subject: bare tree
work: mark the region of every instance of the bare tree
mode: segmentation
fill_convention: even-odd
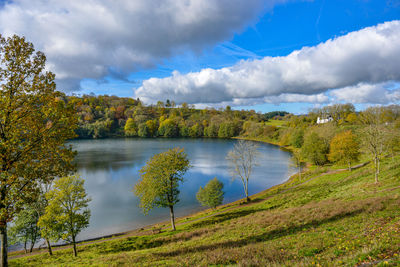
[[[248,195],[248,182],[254,166],[257,164],[256,159],[258,155],[258,145],[254,142],[239,140],[234,146],[234,147],[228,154],[226,158],[229,162],[232,179],[240,178],[242,182],[247,202],[251,200]]]
[[[299,179],[301,180],[302,178],[301,176],[302,172],[302,168],[303,162],[301,157],[301,153],[300,150],[294,150],[292,153],[292,162],[295,167],[298,168]]]
[[[365,126],[362,131],[362,138],[364,145],[368,152],[372,157],[374,163],[375,177],[375,183],[378,183],[378,177],[380,170],[380,162],[381,158],[386,151],[387,153],[388,137],[388,130],[382,122],[382,107],[370,107],[361,114],[361,118],[362,122]]]

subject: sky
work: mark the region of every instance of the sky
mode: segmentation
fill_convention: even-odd
[[[14,34],[23,35],[48,57],[47,68],[56,74],[58,89],[70,94],[105,94],[139,98],[148,104],[169,99],[179,104],[185,102],[201,107],[222,107],[229,105],[236,109],[252,109],[263,112],[275,110],[284,110],[295,113],[305,113],[309,108],[336,103],[353,103],[359,110],[370,105],[398,104],[400,99],[400,0],[189,0],[89,0],[85,1],[37,0],[24,0],[8,1],[0,0],[0,32],[4,37]]]

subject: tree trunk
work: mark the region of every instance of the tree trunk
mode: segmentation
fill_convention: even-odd
[[[27,253],[27,241],[25,238],[24,245],[24,251],[26,255]]]
[[[52,250],[52,248],[50,242],[48,238],[44,239],[46,240],[48,251],[50,256],[52,256],[53,255]]]
[[[348,170],[351,171],[352,170],[351,167],[351,162],[348,162]]]
[[[301,173],[302,169],[301,171],[301,165],[299,165],[299,178],[301,181]]]
[[[172,204],[170,207],[169,205],[170,209],[171,225],[173,231],[174,231],[176,230],[174,216],[174,212]]]
[[[380,160],[378,157],[377,162],[377,172],[379,175],[380,171]]]
[[[33,249],[35,243],[32,241],[31,242],[30,249],[30,253],[32,253]]]
[[[74,256],[77,257],[77,250],[76,245],[75,236],[72,236],[73,246],[73,248]]]
[[[248,195],[248,180],[247,183],[245,191],[246,197],[246,202],[250,202],[250,199]]]
[[[379,163],[378,162],[378,158],[376,156],[374,162],[375,160],[375,183],[378,183],[378,172],[379,174],[378,169],[379,164],[378,166]]]
[[[6,222],[1,222],[0,231],[1,253],[1,261],[0,265],[1,267],[5,267],[8,266],[7,251],[7,226]]]

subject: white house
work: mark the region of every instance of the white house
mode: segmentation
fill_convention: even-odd
[[[319,117],[317,119],[317,124],[321,124],[326,123],[334,120],[333,119],[331,116],[326,117],[328,118],[322,119]]]

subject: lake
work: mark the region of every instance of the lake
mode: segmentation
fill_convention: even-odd
[[[161,208],[154,209],[145,216],[138,207],[139,199],[133,195],[132,189],[139,178],[138,171],[153,155],[174,147],[184,148],[193,167],[185,174],[185,180],[180,187],[180,202],[175,206],[176,216],[183,216],[202,209],[198,203],[195,196],[199,188],[215,177],[224,183],[225,203],[231,202],[244,197],[243,187],[240,180],[232,181],[228,167],[228,163],[225,158],[229,150],[231,150],[237,140],[209,139],[138,139],[122,139],[78,140],[70,142],[78,153],[76,159],[79,174],[85,181],[85,187],[92,200],[89,205],[91,212],[90,226],[82,231],[78,239],[86,239],[130,230],[163,221],[169,221],[169,210]],[[275,146],[259,142],[259,152],[258,165],[254,170],[249,182],[249,194],[254,194],[285,181],[295,171],[290,165],[290,154]]]

